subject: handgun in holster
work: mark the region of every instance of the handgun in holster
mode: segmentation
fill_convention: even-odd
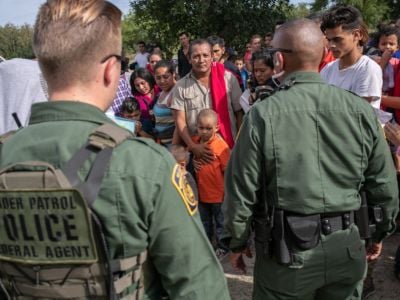
[[[291,253],[289,250],[285,233],[285,219],[284,210],[280,209],[275,209],[274,211],[272,236],[273,234],[273,255],[276,259],[279,264],[286,265],[291,263]]]
[[[269,216],[255,218],[253,218],[253,228],[255,235],[254,239],[255,243],[256,252],[259,253],[263,255],[271,255],[271,249],[270,251],[271,243],[271,219]]]
[[[361,204],[360,209],[355,212],[355,222],[358,228],[361,239],[365,240],[366,247],[367,246],[371,245],[372,241],[372,236],[376,230],[376,224],[383,222],[383,211],[382,207],[378,206],[368,206],[366,194],[363,190],[360,193],[361,200]]]

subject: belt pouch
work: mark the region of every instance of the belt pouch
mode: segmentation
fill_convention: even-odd
[[[292,245],[293,249],[302,250],[307,250],[315,248],[318,244],[320,235],[321,228],[320,221],[320,214],[303,216],[297,215],[286,215],[286,221],[288,226],[287,238],[290,245]]]

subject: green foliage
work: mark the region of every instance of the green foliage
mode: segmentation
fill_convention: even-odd
[[[375,28],[380,22],[388,19],[389,7],[395,7],[397,6],[389,6],[391,1],[392,5],[396,5],[392,2],[394,2],[399,0],[339,0],[335,1],[323,0],[315,0],[312,6],[312,11],[317,11],[325,9],[332,5],[339,4],[351,5],[355,7],[360,11],[362,15],[364,20],[370,28]]]
[[[304,18],[305,18],[310,15],[311,12],[307,3],[300,3],[296,5],[288,7],[287,11],[285,11],[286,18],[289,20]]]
[[[400,18],[400,0],[384,0],[385,4],[386,2],[389,8],[389,16],[391,20],[396,20]]]
[[[7,59],[16,58],[16,57],[23,58],[32,58],[33,56],[32,44],[33,30],[31,26],[27,25],[17,26],[10,24],[6,24],[4,27],[0,26],[0,55]]]
[[[136,52],[136,43],[141,40],[146,41],[149,39],[147,32],[138,26],[138,20],[132,12],[125,16],[122,22],[122,30],[123,48],[127,54],[132,54]]]
[[[179,32],[185,31],[189,33],[192,38],[207,37],[214,34],[222,37],[228,42],[230,46],[243,47],[252,35],[257,34],[263,34],[273,30],[276,21],[282,19],[286,19],[286,14],[293,6],[289,4],[289,0],[200,0],[196,1],[178,0],[135,0],[131,2],[131,6],[136,17],[138,27],[148,34],[149,41],[155,41],[161,43],[162,47],[170,52],[175,52],[178,46],[178,36]]]

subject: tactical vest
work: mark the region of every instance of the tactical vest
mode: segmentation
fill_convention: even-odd
[[[62,169],[58,169],[48,163],[40,161],[17,162],[0,170],[0,285],[7,297],[14,300],[47,299],[116,299],[131,300],[139,299],[143,296],[142,266],[146,258],[146,251],[137,256],[111,260],[108,253],[108,249],[101,222],[91,208],[97,196],[114,148],[131,136],[129,132],[111,124],[106,124],[97,128],[83,147],[75,153]],[[94,152],[95,158],[90,170],[83,182],[78,176],[78,171]]]

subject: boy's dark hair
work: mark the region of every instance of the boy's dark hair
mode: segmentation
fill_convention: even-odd
[[[211,54],[212,46],[208,40],[206,39],[197,39],[195,40],[191,42],[190,41],[188,52],[188,57],[191,58],[191,57],[193,46],[207,44],[210,46],[210,52]]]
[[[133,97],[127,97],[123,102],[121,106],[121,114],[124,113],[130,113],[128,114],[138,111],[140,111],[140,105],[137,99]]]
[[[209,43],[213,46],[215,45],[219,45],[221,47],[225,47],[225,43],[224,39],[221,38],[217,36],[213,35],[214,36],[209,36],[207,39]]]
[[[376,40],[379,45],[379,41],[382,36],[387,36],[394,35],[397,37],[397,41],[399,45],[400,39],[400,29],[395,26],[389,25],[384,25],[386,26],[381,26],[376,34]]]
[[[146,45],[144,41],[140,41],[136,44],[139,45],[147,46]]]
[[[362,38],[360,41],[360,46],[366,45],[368,38],[368,31],[367,27],[362,18],[362,16],[358,9],[352,6],[337,5],[328,10],[322,17],[321,29],[324,33],[326,29],[333,29],[337,27],[341,26],[343,30],[349,31],[357,29],[361,31]]]
[[[234,63],[236,61],[239,60],[244,62],[244,56],[242,55],[235,55],[237,56],[233,56],[233,57],[232,59]]]
[[[184,31],[183,31],[179,33],[178,36],[179,37],[183,36],[181,35],[187,35],[185,36],[189,37],[188,33]]]
[[[151,90],[153,89],[156,83],[155,84],[155,80],[152,74],[145,68],[139,68],[139,69],[133,72],[130,78],[130,82],[132,93],[132,94],[136,94],[140,93],[136,90],[134,83],[134,82],[136,78],[140,78],[146,81],[149,85]]]
[[[170,61],[166,60],[162,60],[158,62],[157,62],[155,66],[154,67],[154,72],[159,68],[167,68],[168,72],[172,74],[176,73],[175,72],[175,69],[173,63]]]

